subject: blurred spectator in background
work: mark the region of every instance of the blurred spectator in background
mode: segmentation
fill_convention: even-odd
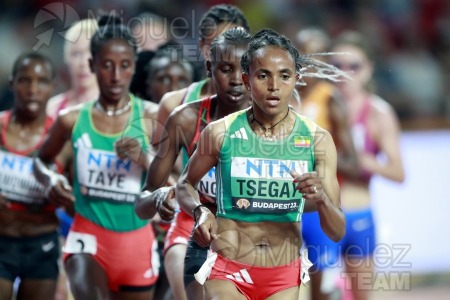
[[[155,55],[146,66],[147,78],[145,83],[146,87],[146,99],[147,99],[158,104],[163,95],[168,92],[183,89],[190,85],[193,80],[194,72],[193,67],[184,57],[180,47],[173,47],[169,46],[167,47],[163,47],[156,52]]]
[[[352,126],[353,141],[357,150],[361,169],[361,173],[357,177],[345,176],[341,182],[341,199],[342,207],[346,217],[346,235],[339,243],[338,249],[344,257],[346,273],[349,280],[345,286],[346,289],[350,289],[355,300],[368,299],[374,269],[373,262],[373,254],[376,246],[374,221],[371,206],[371,199],[369,186],[371,177],[376,174],[397,182],[401,182],[405,179],[399,144],[400,129],[398,120],[395,112],[389,104],[370,90],[370,84],[374,67],[371,47],[360,33],[347,31],[341,34],[334,42],[330,52],[344,53],[332,56],[330,61],[338,68],[347,72],[352,76],[352,80],[346,80],[338,83],[337,85],[347,106]],[[386,159],[382,161],[376,156],[382,152]]]
[[[71,86],[69,90],[55,96],[50,99],[47,108],[48,115],[55,118],[61,109],[94,100],[98,96],[99,92],[97,82],[95,76],[91,71],[89,67],[89,59],[91,59],[90,44],[91,39],[98,27],[95,19],[84,19],[72,25],[65,35],[64,52],[64,60],[68,70],[70,77]]]
[[[444,81],[442,68],[438,61],[432,57],[430,51],[426,49],[422,41],[418,39],[414,34],[405,33],[402,39],[403,46],[396,51],[387,59],[387,63],[392,73],[393,89],[387,93],[395,94],[397,101],[397,106],[406,113],[406,116],[411,118],[426,117],[430,117],[439,115],[443,107]]]
[[[17,9],[9,9],[7,14],[2,15],[3,11],[1,9],[0,18],[0,57],[3,59],[0,59],[0,111],[11,109],[14,104],[14,98],[9,86],[9,80],[10,72],[13,66],[13,58],[19,53],[30,51],[31,47],[28,42],[32,36],[33,28],[32,24],[34,15],[27,11],[22,11],[26,9]]]
[[[171,36],[169,26],[167,19],[159,15],[149,12],[145,12],[129,20],[129,25],[131,29],[132,33],[137,41],[138,51],[155,51],[162,45],[169,41]]]
[[[65,32],[64,41],[64,61],[67,68],[70,80],[70,89],[55,96],[50,99],[47,106],[47,114],[54,119],[62,109],[93,100],[98,97],[99,91],[97,82],[94,73],[91,72],[89,65],[89,59],[91,59],[90,42],[92,37],[98,28],[97,21],[93,19],[84,19],[75,23]],[[60,233],[64,239],[66,238],[73,220],[71,216],[63,209],[58,209],[57,214],[60,221]],[[62,270],[58,283],[55,299],[59,300],[63,300],[67,299],[68,290],[64,270]]]
[[[149,100],[158,103],[166,92],[173,91],[185,88],[192,83],[195,74],[194,73],[193,65],[183,56],[182,45],[173,41],[169,41],[158,48],[156,52],[148,50],[142,51],[138,53],[138,58],[136,64],[136,71],[131,82],[130,91],[134,94],[145,100]],[[162,72],[164,76],[157,75],[156,72]],[[157,52],[158,59],[153,61],[155,56]],[[168,72],[173,73],[168,78]],[[163,80],[158,83],[153,80]],[[161,65],[153,65],[151,64],[163,64]],[[153,79],[148,79],[150,75]],[[165,86],[162,90],[158,89]],[[178,75],[172,72],[178,72]],[[160,77],[158,79],[155,75]],[[160,90],[154,90],[155,88]]]
[[[298,83],[296,87],[300,95],[300,107],[296,109],[303,115],[311,119],[321,127],[330,132],[336,145],[338,157],[337,164],[337,170],[339,175],[355,176],[359,170],[357,155],[352,140],[347,109],[338,90],[330,81],[318,78],[302,76],[302,84]],[[334,289],[334,280],[321,280],[330,276],[323,276],[324,272],[332,273],[338,258],[336,254],[337,244],[328,237],[321,228],[319,214],[315,212],[304,212],[302,218],[302,233],[308,252],[308,257],[313,264],[309,271],[311,279],[311,299],[329,299],[330,294]],[[294,41],[301,55],[309,55],[320,60],[326,60],[325,52],[329,47],[330,39],[324,31],[316,27],[309,27],[298,31]],[[311,74],[314,70],[314,66],[304,65],[304,74]]]
[[[357,30],[370,37],[376,47],[377,53],[374,60],[378,66],[373,78],[381,96],[386,98],[399,113],[400,117],[414,120],[422,117],[422,110],[427,117],[448,117],[446,110],[450,110],[450,88],[441,82],[447,82],[450,74],[449,36],[447,28],[450,21],[450,3],[444,0],[396,1],[332,1],[328,0],[316,1],[278,1],[235,0],[226,2],[240,7],[244,13],[248,13],[249,23],[254,28],[270,27],[280,31],[294,39],[297,28],[313,25],[322,27],[330,36],[334,36],[347,29]],[[82,0],[59,3],[65,8],[73,8],[81,19],[91,17],[95,7],[114,10],[130,22],[141,49],[153,51],[173,37],[183,46],[183,50],[193,50],[194,42],[198,37],[193,25],[198,23],[198,17],[207,11],[210,6],[219,2],[170,0],[157,2],[151,1],[128,1],[124,7],[118,7],[119,1],[93,1]],[[36,26],[36,19],[49,3],[48,1],[36,1],[25,4],[21,1],[5,1],[0,12],[0,56],[5,57],[33,47],[37,41],[37,36],[49,28],[55,28],[50,44],[41,47],[44,53],[50,53],[56,64],[62,61],[62,51],[58,51],[62,40],[61,35],[66,29],[66,18],[57,11],[53,11],[55,19]],[[0,101],[0,110],[10,108],[12,104],[8,95],[7,77],[12,62],[4,58],[0,64]],[[429,87],[423,83],[424,89],[416,93],[409,89],[405,89],[404,81],[413,80],[423,81],[422,74],[428,74],[435,78]],[[418,62],[413,61],[412,68],[426,67],[423,72],[408,72],[410,65],[403,62],[419,56]],[[204,69],[196,60],[194,82],[203,78]],[[55,92],[61,92],[67,89],[65,84],[66,78],[62,76]],[[418,50],[407,50],[412,42],[420,45]],[[424,101],[432,102],[428,107]],[[139,67],[143,64],[137,64],[137,74]],[[399,58],[398,63],[393,60]],[[416,84],[413,89],[420,86]]]
[[[146,87],[147,73],[146,66],[151,60],[154,56],[156,52],[149,50],[144,50],[137,53],[136,68],[135,72],[132,79],[130,87],[130,91],[135,95],[142,99],[147,100],[148,98]]]
[[[169,44],[170,37],[171,35],[168,20],[163,17],[154,13],[146,12],[132,18],[128,21],[132,33],[136,40],[138,49],[138,54],[135,73],[130,86],[130,91],[137,96],[143,99],[149,99],[146,90],[146,85],[147,73],[146,66],[153,57],[158,48],[166,44]]]

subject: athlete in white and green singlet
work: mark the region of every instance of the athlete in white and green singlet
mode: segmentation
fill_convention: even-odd
[[[302,244],[300,222],[302,210],[318,209],[323,231],[334,241],[340,240],[345,232],[345,219],[340,208],[339,187],[336,176],[336,148],[329,133],[316,125],[291,111],[289,105],[300,70],[300,60],[298,52],[287,38],[271,30],[265,29],[252,36],[248,51],[242,57],[243,79],[246,88],[251,91],[252,107],[212,123],[205,128],[200,138],[198,145],[177,185],[176,196],[182,208],[193,216],[196,222],[193,237],[200,246],[211,246],[211,252],[207,260],[195,277],[199,282],[204,283],[205,299],[298,299],[301,276],[300,248]],[[195,187],[199,181],[214,166],[216,166],[217,193],[217,217],[201,204]]]

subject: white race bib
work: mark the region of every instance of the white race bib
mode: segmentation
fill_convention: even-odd
[[[28,204],[39,204],[43,203],[45,196],[45,189],[35,178],[33,174],[33,159],[29,157],[7,152],[0,150],[0,194],[6,198],[12,200]]]
[[[77,157],[77,172],[80,189],[81,194],[96,198],[101,198],[121,202],[134,202],[140,193],[144,169],[132,160],[122,160],[114,152],[101,150],[92,149],[79,145]]]
[[[66,239],[65,244],[63,248],[63,252],[68,253],[74,254],[79,253],[86,253],[95,255],[97,252],[97,239],[94,235],[70,231]]]

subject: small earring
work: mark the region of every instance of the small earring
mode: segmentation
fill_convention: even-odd
[[[211,79],[212,75],[210,71],[207,71],[207,74],[206,74],[209,79],[210,77]]]
[[[250,87],[248,86],[246,86],[246,90],[249,91],[250,91]]]

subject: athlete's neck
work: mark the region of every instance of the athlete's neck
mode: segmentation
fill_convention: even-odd
[[[89,88],[85,88],[81,87],[75,89],[71,89],[68,93],[68,98],[69,106],[76,105],[81,103],[85,103],[94,99],[99,95],[99,90],[97,86],[96,85],[94,86]]]
[[[254,103],[252,107],[250,110],[250,122],[254,121],[261,126],[267,128],[271,128],[275,126],[279,126],[283,124],[280,124],[287,119],[290,110],[289,107],[279,112],[278,114],[270,116],[265,114],[256,108],[255,110],[255,105]]]
[[[274,116],[269,117],[267,116],[264,119],[264,114],[261,112],[255,115],[255,104],[248,111],[248,120],[252,129],[256,134],[261,136],[265,139],[274,140],[282,138],[291,132],[293,127],[293,123],[289,121],[291,121],[290,113],[290,109],[288,106],[286,111],[283,110],[284,115],[281,115],[281,112]],[[261,122],[258,118],[259,115],[261,119],[265,120]]]
[[[19,113],[14,109],[13,108],[11,116],[10,123],[14,124],[19,127],[24,129],[25,130],[36,128],[42,126],[45,122],[47,115],[45,114],[41,114],[33,118],[29,116]]]
[[[102,107],[105,110],[110,111],[114,111],[122,109],[128,105],[128,104],[131,100],[130,95],[126,94],[120,100],[116,102],[114,102],[110,100],[106,100],[104,97],[100,96],[98,100],[98,102]]]
[[[346,103],[350,117],[351,121],[355,120],[358,116],[365,102],[368,98],[368,94],[366,91],[362,90],[360,91],[355,91],[355,93],[351,95],[345,94],[343,92],[343,97]]]
[[[200,98],[203,98],[216,94],[213,84],[211,79],[208,79],[201,89],[200,94]]]
[[[217,106],[216,111],[214,115],[218,117],[216,118],[219,119],[238,111],[246,108],[249,106],[249,102],[246,98],[246,100],[241,102],[242,103],[236,103],[236,105],[230,106],[232,105],[227,105],[223,104],[216,96]]]
[[[368,93],[366,90],[362,89],[354,89],[350,90],[344,89],[340,89],[340,91],[342,95],[344,100],[350,105],[356,104],[364,102],[367,97]]]

